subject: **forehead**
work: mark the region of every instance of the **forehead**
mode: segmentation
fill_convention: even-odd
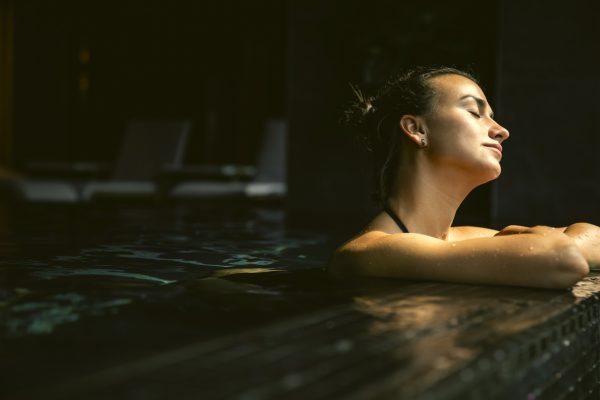
[[[437,94],[438,102],[442,103],[448,101],[454,102],[466,95],[472,95],[487,100],[481,88],[476,83],[469,79],[460,75],[448,74],[431,78],[430,83],[435,89]]]

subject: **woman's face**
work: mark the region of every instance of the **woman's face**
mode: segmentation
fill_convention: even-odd
[[[493,120],[493,113],[481,88],[475,83],[469,79],[459,75],[442,75],[431,79],[430,83],[436,90],[437,95],[434,101],[432,112],[423,117],[426,128],[428,147],[428,154],[434,162],[445,168],[449,167],[467,171],[474,179],[485,182],[494,179],[499,175],[501,170],[500,163],[502,156],[502,148],[501,143],[508,138],[509,134],[507,130]]]

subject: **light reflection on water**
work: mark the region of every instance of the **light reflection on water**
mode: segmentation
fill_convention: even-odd
[[[82,317],[115,314],[124,308],[137,303],[173,298],[189,288],[209,295],[239,293],[271,297],[284,295],[279,288],[267,287],[258,280],[251,283],[231,281],[241,275],[309,270],[321,271],[330,250],[329,238],[325,234],[285,229],[282,211],[271,212],[259,212],[230,219],[205,220],[202,216],[187,215],[154,219],[145,213],[118,216],[107,222],[103,214],[66,219],[44,214],[28,226],[17,227],[2,238],[4,247],[14,249],[0,260],[0,275],[5,277],[0,284],[0,335],[7,337],[50,334],[59,326],[80,321]]]

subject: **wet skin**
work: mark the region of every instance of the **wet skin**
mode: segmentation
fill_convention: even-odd
[[[600,228],[590,224],[576,224],[560,229],[537,227],[519,230],[508,228],[501,231],[480,227],[451,227],[456,211],[468,193],[477,186],[496,178],[501,173],[502,144],[509,136],[508,131],[493,119],[493,113],[481,88],[469,79],[456,75],[443,75],[431,79],[430,83],[436,92],[430,113],[422,115],[403,115],[399,121],[401,134],[405,135],[400,162],[387,204],[404,222],[410,233],[403,233],[386,213],[380,213],[359,234],[342,245],[334,254],[330,263],[330,272],[335,276],[360,275],[482,284],[494,284],[552,288],[569,287],[584,277],[600,258]]]

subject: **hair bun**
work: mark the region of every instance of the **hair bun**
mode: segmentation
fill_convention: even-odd
[[[399,134],[399,121],[403,115],[424,115],[432,110],[436,93],[436,89],[430,84],[430,79],[437,76],[448,74],[460,75],[478,84],[477,79],[470,74],[454,68],[444,67],[415,67],[392,75],[380,89],[371,97],[365,96],[358,87],[352,84],[349,85],[354,95],[352,101],[347,105],[343,115],[341,121],[354,130],[357,138],[364,143],[373,156],[378,198],[383,200],[387,199],[397,172],[396,166],[399,161],[403,135]]]
[[[358,107],[362,112],[363,116],[366,116],[367,114],[375,112],[375,108],[373,104],[374,97],[368,97],[363,94],[359,88],[351,83],[349,85],[356,97],[356,103]]]
[[[354,94],[354,100],[349,104],[344,112],[343,119],[344,123],[356,129],[363,134],[368,135],[370,127],[369,128],[371,117],[376,113],[377,108],[374,104],[375,99],[376,98],[364,95],[360,89],[351,83],[348,83]]]

